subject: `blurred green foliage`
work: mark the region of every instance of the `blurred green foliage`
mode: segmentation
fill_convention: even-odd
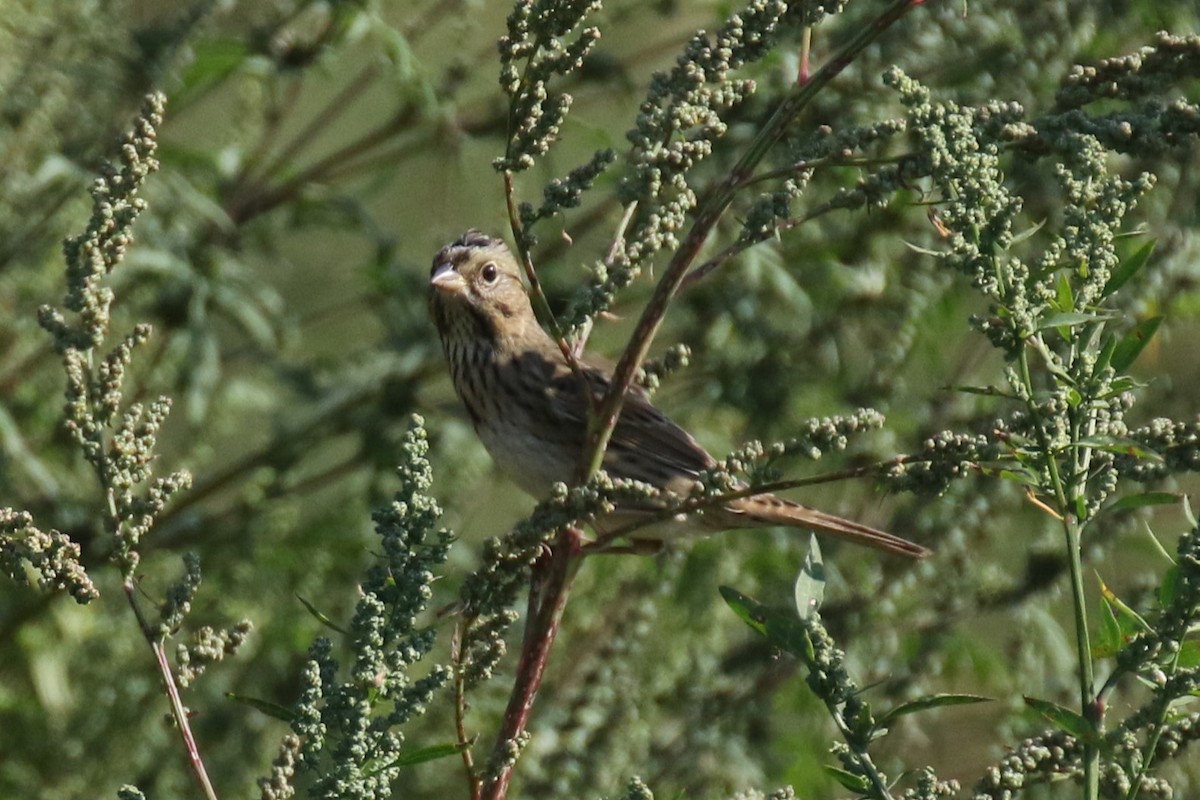
[[[436,494],[458,533],[430,607],[451,604],[485,537],[502,534],[531,507],[488,461],[456,403],[424,305],[430,255],[468,226],[506,233],[503,185],[490,163],[505,151],[507,114],[495,46],[508,8],[466,0],[235,3],[7,2],[0,43],[0,500],[77,541],[102,598],[90,606],[5,583],[0,602],[0,797],[110,797],[127,782],[158,798],[195,792],[149,653],[126,606],[101,522],[105,498],[61,423],[63,372],[35,312],[63,295],[62,239],[84,227],[88,186],[148,89],[169,95],[159,159],[125,264],[112,277],[115,332],[146,321],[156,332],[132,363],[128,397],[173,396],[176,409],[158,435],[163,472],[186,467],[196,481],[168,507],[142,545],[140,592],[160,600],[188,550],[199,554],[205,580],[192,602],[192,625],[256,624],[243,648],[185,691],[193,727],[219,795],[242,796],[267,772],[287,725],[225,693],[290,705],[300,694],[308,646],[327,631],[298,597],[341,625],[351,618],[364,568],[375,559],[370,512],[391,498],[411,412],[426,416]],[[692,349],[689,368],[665,380],[656,400],[718,455],[751,438],[786,439],[807,418],[872,406],[888,415],[885,428],[862,436],[832,469],[915,451],[939,431],[976,429],[1002,414],[997,398],[943,387],[1001,385],[1004,361],[966,321],[986,307],[924,252],[942,242],[921,182],[866,210],[826,212],[741,255],[686,290],[673,305],[655,352],[681,341]],[[616,796],[636,774],[659,796],[727,797],[750,786],[794,785],[807,798],[843,792],[824,770],[834,726],[788,660],[729,613],[716,588],[726,583],[773,604],[787,600],[806,543],[777,531],[690,542],[657,558],[594,557],[581,570],[514,785],[517,797]],[[1060,534],[1014,485],[973,474],[938,496],[883,495],[863,482],[805,490],[798,498],[929,543],[938,554],[918,567],[830,548],[823,618],[873,703],[947,691],[989,694],[999,702],[907,716],[874,755],[879,763],[931,763],[942,777],[972,782],[1012,744],[1046,728],[1021,695],[1073,701],[1075,660]],[[778,151],[776,164],[826,124],[836,130],[902,116],[899,98],[880,78],[891,64],[961,104],[1017,100],[1033,115],[1049,112],[1070,66],[1135,51],[1161,30],[1195,34],[1200,20],[1192,0],[1126,3],[1016,1],[998,4],[930,3],[907,16],[824,90]],[[1146,382],[1131,428],[1155,417],[1194,419],[1200,372],[1192,347],[1200,314],[1200,156],[1195,148],[1109,157],[1121,175],[1154,171],[1159,184],[1125,221],[1158,242],[1126,312],[1133,320],[1167,317],[1133,371]],[[594,18],[604,35],[580,71],[564,80],[575,101],[554,150],[518,178],[518,195],[536,205],[543,185],[609,146],[620,156],[652,71],[668,69],[694,29],[718,27],[728,5],[627,2],[608,3]],[[612,169],[578,209],[542,222],[533,255],[553,309],[563,312],[622,218]],[[1136,608],[1151,608],[1162,567],[1139,508],[1115,512],[1084,549],[1109,588]],[[699,193],[733,163],[797,73],[800,41],[790,41],[745,71],[760,91],[727,113],[729,132],[696,176]],[[1025,201],[1025,220],[1063,225],[1062,194],[1045,162],[1014,159],[1006,179]],[[592,351],[615,355],[654,284],[644,276],[625,290],[591,337]],[[403,791],[419,798],[465,793],[457,758],[407,767]],[[506,701],[505,675],[472,695],[471,727],[487,738]],[[868,169],[818,169],[797,206],[853,189]],[[405,730],[414,749],[454,741],[455,731],[445,704]],[[814,32],[814,65],[870,12],[855,5]],[[1165,767],[1181,797],[1200,787],[1197,768],[1184,757]],[[749,202],[726,213],[711,250],[736,239]],[[1163,508],[1150,519],[1165,540],[1187,526],[1179,511]],[[447,660],[452,619],[433,616],[439,664]],[[791,475],[813,472],[812,464],[772,464]],[[1141,701],[1136,687],[1115,701],[1132,709]],[[1179,91],[1195,103],[1200,85],[1194,78]],[[1145,241],[1121,243],[1127,257]]]

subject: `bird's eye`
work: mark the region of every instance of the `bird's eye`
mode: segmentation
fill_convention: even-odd
[[[499,276],[497,267],[494,263],[490,262],[482,266],[481,275],[485,283],[490,284],[495,283]]]

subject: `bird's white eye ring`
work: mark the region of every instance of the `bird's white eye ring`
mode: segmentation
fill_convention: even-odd
[[[481,274],[484,281],[489,284],[495,283],[498,277],[498,271],[497,267],[494,263],[490,262],[482,267]]]

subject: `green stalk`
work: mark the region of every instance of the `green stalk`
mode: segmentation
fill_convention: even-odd
[[[1077,496],[1078,469],[1072,471],[1070,492],[1065,486],[1052,445],[1043,428],[1039,424],[1037,431],[1059,512],[1067,549],[1077,654],[1079,665],[1079,692],[1081,713],[1099,733],[1099,720],[1094,694],[1094,672],[1088,628],[1081,553],[1081,525],[1074,511],[1073,499]],[[1097,800],[1099,783],[1099,751],[1095,736],[1083,744],[1084,800]],[[1033,386],[1027,352],[1023,347],[1019,356],[1020,375],[1029,395],[1028,407],[1036,417],[1037,413],[1033,399]],[[1072,424],[1072,437],[1078,439],[1077,424]]]

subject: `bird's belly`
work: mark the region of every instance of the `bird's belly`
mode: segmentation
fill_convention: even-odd
[[[503,419],[481,423],[477,427],[477,433],[499,470],[512,480],[525,492],[538,499],[546,498],[555,482],[571,483],[575,477],[578,457],[529,433],[529,427]]]

